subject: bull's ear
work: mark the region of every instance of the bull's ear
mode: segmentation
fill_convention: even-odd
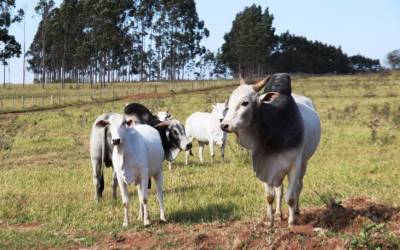
[[[105,127],[110,124],[109,121],[105,120],[99,120],[96,124],[96,126],[101,127]]]
[[[270,103],[280,96],[280,93],[276,92],[269,92],[264,94],[259,97],[259,102],[262,103]]]

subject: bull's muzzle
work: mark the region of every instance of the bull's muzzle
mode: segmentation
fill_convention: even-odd
[[[221,123],[220,127],[223,131],[227,132],[231,132],[229,128],[229,125],[224,123]]]
[[[112,139],[112,144],[115,145],[119,145],[121,141],[120,139]]]

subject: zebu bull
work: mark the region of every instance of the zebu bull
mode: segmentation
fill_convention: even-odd
[[[109,128],[113,148],[112,153],[112,163],[120,189],[124,207],[124,221],[123,226],[128,226],[129,222],[129,195],[127,185],[133,183],[138,186],[138,194],[140,203],[139,208],[139,218],[142,218],[145,226],[150,224],[147,208],[148,198],[148,182],[150,177],[154,178],[157,184],[157,196],[160,208],[160,220],[166,221],[164,212],[163,199],[163,192],[162,188],[163,182],[163,173],[162,162],[164,159],[164,152],[158,131],[151,126],[142,124],[131,126],[133,123],[132,118],[128,118],[123,115],[114,113],[109,115],[103,119],[99,119],[94,125],[100,127]]]
[[[267,197],[267,217],[272,227],[274,220],[272,205],[275,197],[275,189],[278,193],[277,206],[276,214],[281,216],[281,204],[282,182],[287,174],[289,183],[286,199],[289,207],[289,214],[288,223],[290,227],[295,221],[295,214],[299,213],[299,198],[303,185],[303,178],[305,174],[308,161],[315,151],[319,143],[321,130],[319,117],[310,99],[304,96],[292,95],[290,75],[286,74],[274,74],[271,79],[267,78],[253,85],[247,85],[241,78],[241,84],[232,93],[229,99],[229,107],[228,112],[220,127],[227,132],[235,132],[242,146],[250,150],[252,155],[253,169],[260,180],[264,183]],[[265,86],[264,93],[259,96],[258,92]]]

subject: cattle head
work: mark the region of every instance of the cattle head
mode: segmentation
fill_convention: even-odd
[[[228,107],[227,102],[223,102],[225,103],[217,103],[214,105],[213,106],[212,114],[216,115],[221,123],[222,121],[226,115],[228,110]]]
[[[175,119],[171,120],[164,121],[156,125],[155,128],[162,128],[162,127],[166,128],[166,133],[169,143],[170,144],[175,148],[182,150],[187,150],[191,149],[192,145],[191,141],[190,141],[186,135],[185,128],[178,120]]]
[[[108,126],[111,134],[111,141],[114,146],[116,146],[122,144],[123,142],[124,135],[126,131],[126,128],[131,127],[134,123],[134,121],[130,118],[120,114],[115,113],[110,116],[107,120],[104,119],[97,121],[96,126],[103,127],[104,127]]]
[[[258,93],[266,84],[270,80],[270,75],[262,80],[257,82],[253,84],[246,84],[243,79],[240,79],[240,84],[232,93],[229,99],[228,106],[228,111],[226,115],[221,124],[221,129],[227,132],[237,132],[237,131],[248,127],[251,123],[253,119],[254,109],[262,102],[271,102],[280,94],[276,92],[271,92],[260,96]]]
[[[168,109],[167,111],[164,111],[158,112],[157,116],[160,121],[166,121],[171,119],[172,117],[171,112],[170,114]]]

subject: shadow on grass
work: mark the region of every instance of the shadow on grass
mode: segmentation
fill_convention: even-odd
[[[175,211],[169,215],[171,221],[178,223],[197,223],[204,222],[221,221],[233,219],[233,213],[237,206],[233,203],[229,202],[230,203],[215,203],[209,204],[205,206],[201,206],[191,209],[183,209]]]

